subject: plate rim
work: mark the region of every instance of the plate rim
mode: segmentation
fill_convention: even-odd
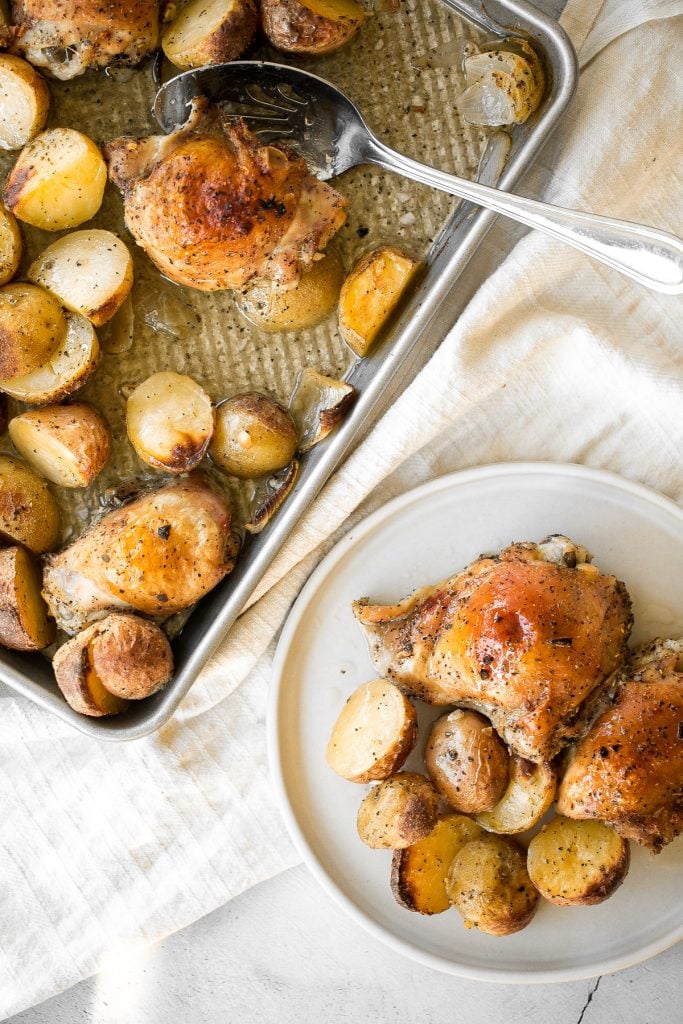
[[[305,837],[290,804],[285,783],[279,737],[279,710],[284,678],[283,670],[290,646],[303,617],[310,595],[340,560],[382,522],[390,518],[398,511],[435,493],[493,477],[556,475],[585,479],[619,490],[657,507],[683,522],[683,507],[655,490],[610,471],[572,463],[540,461],[518,461],[481,465],[435,477],[389,500],[350,528],[323,557],[305,583],[289,611],[278,641],[271,670],[266,726],[269,772],[272,786],[290,837],[305,866],[336,905],[361,927],[384,945],[421,965],[443,973],[472,980],[509,984],[560,983],[587,979],[625,969],[648,960],[683,940],[683,922],[631,954],[611,957],[597,962],[590,968],[549,968],[521,973],[517,970],[468,966],[425,951],[414,944],[399,938],[374,920],[336,885],[321,863]]]

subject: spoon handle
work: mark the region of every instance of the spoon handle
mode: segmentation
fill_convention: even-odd
[[[564,209],[499,190],[437,170],[400,154],[373,137],[364,158],[368,161],[440,190],[453,194],[508,217],[561,240],[655,291],[672,294],[683,293],[683,241],[671,233],[647,226],[596,215]]]

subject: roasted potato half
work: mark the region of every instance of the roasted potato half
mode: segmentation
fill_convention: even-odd
[[[266,396],[254,392],[237,395],[217,405],[215,430],[210,449],[211,458],[220,467],[230,474],[240,478],[255,478],[283,469],[292,461],[298,445],[298,433],[291,415],[276,402]]]
[[[4,202],[17,218],[35,227],[50,231],[58,231],[76,227],[91,218],[100,209],[107,180],[106,164],[98,148],[87,136],[71,128],[54,128],[39,134],[23,149],[8,178],[3,193]]]
[[[22,282],[9,284],[0,289],[0,388],[7,390],[4,383],[22,377],[36,370],[54,356],[67,333],[67,323],[59,303],[48,292],[36,285]]]
[[[186,472],[196,467],[205,455],[214,432],[214,412],[210,399],[198,383],[189,377],[172,372],[159,372],[149,377],[136,388],[128,399],[126,412],[128,436],[139,457],[151,467],[174,473]]]
[[[99,343],[93,326],[87,319],[77,314],[68,314],[66,318],[66,333],[55,353],[43,364],[29,373],[6,380],[0,380],[0,388],[16,399],[31,404],[42,404],[59,401],[84,385],[95,370],[99,356]]]
[[[65,698],[72,708],[82,714],[97,717],[119,713],[127,709],[130,700],[140,700],[160,690],[171,678],[173,667],[172,652],[165,634],[152,622],[131,614],[112,614],[88,627],[59,648],[53,662],[56,680]]]
[[[454,810],[467,814],[490,810],[503,798],[509,779],[509,755],[505,745],[486,718],[474,711],[457,709],[436,721],[431,730],[425,753],[425,761],[428,773],[436,789]]]
[[[482,836],[482,830],[473,820],[462,815],[452,814],[440,817],[431,832],[423,839],[404,849],[395,851],[392,858],[391,879],[391,889],[398,903],[409,910],[429,915],[443,912],[449,908],[450,901],[446,891],[446,880],[451,865],[456,855],[465,844]]]
[[[45,126],[50,106],[50,95],[48,87],[41,75],[26,60],[2,52],[0,59],[0,150],[18,150],[28,144]]]
[[[27,651],[41,650],[51,643],[55,634],[55,624],[48,617],[47,606],[41,595],[42,577],[40,567],[34,557],[22,547],[15,546],[0,551],[0,645],[14,650]]]
[[[93,407],[84,403],[75,403],[70,405],[50,405],[27,411],[13,418],[9,425],[9,433],[15,448],[31,466],[50,482],[66,488],[85,488],[97,477],[108,461],[111,449],[111,436],[106,421]]]
[[[417,736],[417,722],[415,709],[408,699],[390,682],[378,679],[359,686],[346,702],[333,728],[327,747],[327,764],[341,777],[353,782],[364,783],[385,779],[402,766],[413,747]]]
[[[439,798],[430,781],[420,774],[408,772],[399,772],[374,786],[361,803],[357,819],[358,833],[363,842],[374,849],[400,849],[410,846],[428,835],[436,824]]]
[[[446,890],[450,901],[462,915],[468,928],[475,927],[488,934],[499,936],[511,934],[525,928],[536,912],[540,896],[530,880],[526,865],[525,851],[515,841],[499,836],[484,835],[462,846],[451,864],[446,883]]]
[[[17,271],[21,260],[23,246],[20,232],[16,218],[0,203],[0,285],[4,285],[13,278]]]
[[[627,875],[630,863],[629,843],[610,826],[595,820],[575,820],[557,816],[532,839],[527,853],[527,868],[533,884],[546,899],[558,905],[592,905],[602,902],[614,893]]]
[[[47,483],[23,462],[10,456],[0,454],[0,539],[24,546],[35,553],[41,554],[54,549],[60,540],[60,513],[58,504]]]
[[[27,276],[52,294],[66,309],[84,316],[96,326],[104,324],[114,316],[129,294],[133,283],[133,262],[130,252],[124,242],[109,230],[91,229],[71,233],[54,242],[32,263]]]
[[[258,12],[255,0],[190,0],[162,33],[162,48],[169,60],[179,68],[184,70],[205,65],[233,61],[242,55],[254,38],[258,25]]]
[[[7,426],[8,420],[8,402],[7,397],[4,393],[0,392],[0,435],[4,432]]]
[[[365,19],[365,13],[362,7],[353,0],[261,0],[261,16],[263,29],[268,39],[275,47],[283,52],[316,55],[332,52],[348,42],[356,33]]]
[[[419,265],[416,261],[396,248],[388,246],[382,246],[366,254],[354,267],[342,286],[339,303],[339,329],[343,338],[356,354],[361,357],[365,356],[410,283]]]
[[[344,277],[344,271],[340,259],[333,253],[328,253],[306,270],[295,285],[287,288],[279,287],[276,283],[263,279],[257,279],[240,294],[237,300],[238,306],[245,317],[256,326],[270,333],[282,331],[301,330],[315,326],[331,313],[338,301]]]
[[[557,779],[555,770],[548,764],[542,763],[536,764],[514,755],[510,760],[510,769],[508,785],[502,798],[492,809],[476,814],[476,820],[487,831],[503,834],[516,834],[527,830],[539,821],[550,807],[555,795]]]

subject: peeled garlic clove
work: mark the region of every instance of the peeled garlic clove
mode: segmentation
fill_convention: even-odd
[[[353,386],[345,382],[326,376],[311,368],[304,368],[299,375],[290,404],[290,411],[299,431],[299,450],[303,452],[308,450],[328,436],[345,417],[355,400],[356,392]]]
[[[252,534],[257,534],[262,531],[282,505],[293,488],[297,478],[300,464],[294,459],[282,474],[271,478],[267,482],[256,484],[252,501],[253,513],[249,522],[245,523],[245,529]]]

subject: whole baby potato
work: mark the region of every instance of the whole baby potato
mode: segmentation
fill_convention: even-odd
[[[476,712],[458,709],[438,719],[432,728],[425,752],[426,767],[435,787],[453,809],[468,814],[488,810],[497,804],[505,792],[509,776],[509,755],[505,745],[486,718]]]
[[[239,309],[249,321],[269,333],[307,329],[321,322],[336,307],[344,277],[344,271],[340,259],[333,253],[328,253],[321,259],[314,262],[293,287],[283,288],[271,281],[260,278],[249,284],[238,300]]]
[[[296,451],[298,442],[298,433],[291,415],[272,399],[257,393],[245,393],[233,397],[220,404],[216,410],[216,425],[210,448],[211,459],[224,470],[234,476],[247,479],[256,478],[281,469],[290,463]]]
[[[0,381],[9,380],[30,373],[47,362],[58,348],[66,333],[67,325],[61,307],[55,298],[39,286],[27,283],[15,283],[6,285],[0,289]]]

